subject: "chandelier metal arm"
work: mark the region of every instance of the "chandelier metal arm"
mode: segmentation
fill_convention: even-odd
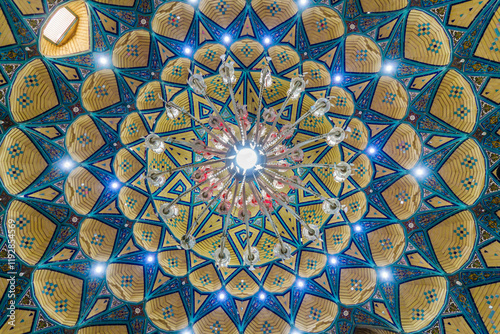
[[[236,121],[237,121],[238,128],[240,129],[240,135],[242,139],[243,143],[244,146],[247,139],[247,134],[245,129],[243,129],[243,126],[240,121],[240,114],[239,114],[235,99],[233,87],[233,85],[231,81],[228,85],[232,102],[233,107]]]
[[[305,164],[286,166],[281,166],[269,164],[264,164],[265,169],[266,168],[275,169],[284,169],[288,170],[300,168],[335,168],[337,164]]]
[[[266,168],[264,174],[272,178],[274,177],[266,172],[274,173],[275,177],[279,175],[280,179],[281,178],[280,182],[287,184],[289,186],[295,187],[304,191],[320,199],[321,200],[326,200],[326,198],[320,194],[309,189],[299,184],[292,181],[288,181],[287,179],[280,175]]]
[[[285,157],[294,149],[297,149],[309,144],[313,142],[328,137],[328,132],[327,134],[323,134],[315,137],[313,137],[306,141],[299,143],[292,147],[287,149],[285,152],[279,155],[275,156],[271,156],[269,155],[273,154],[271,150],[280,142],[276,142],[274,145],[267,149],[266,153],[268,153],[267,156],[267,161],[274,161],[279,160]]]
[[[285,100],[282,105],[280,110],[278,114],[274,120],[272,125],[270,129],[272,129],[276,127],[277,122],[279,118],[281,118],[283,112],[290,99],[290,95],[292,94],[288,94]],[[261,141],[260,142],[261,144],[265,144],[268,140],[272,132],[272,130],[270,130],[267,134],[265,138]]]
[[[256,114],[256,123],[254,133],[254,141],[257,142],[259,137],[258,137],[260,130],[260,124],[261,112],[263,95],[263,89],[266,72],[267,71],[269,71],[269,66],[267,65],[263,68],[261,72],[259,95],[259,102]]]
[[[195,143],[191,143],[186,141],[174,139],[169,136],[165,136],[167,137],[160,137],[159,140],[161,140],[165,143],[170,144],[177,144],[189,147],[195,150],[198,149],[198,148]],[[213,154],[218,154],[222,155],[226,154],[226,152],[218,149],[209,147],[208,146],[203,149],[206,151]]]
[[[233,199],[229,210],[227,214],[226,215],[224,222],[223,231],[222,236],[225,237],[221,239],[221,249],[223,250],[225,247],[225,243],[227,236],[227,231],[229,223],[230,215],[231,215],[234,208],[235,201],[237,196],[236,195],[236,191],[238,184],[236,181],[233,186],[234,187],[233,192]]]
[[[215,114],[222,122],[225,129],[227,129],[227,132],[230,138],[231,144],[233,145],[238,141],[237,139],[232,132],[230,126],[229,128],[226,122],[222,117],[217,110],[217,109],[210,97],[209,98],[208,94],[202,95],[209,104],[212,110]]]

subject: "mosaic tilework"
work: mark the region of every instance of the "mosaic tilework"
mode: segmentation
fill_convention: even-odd
[[[466,188],[466,190],[470,190],[477,186],[478,184],[477,182],[472,175],[462,180],[461,181],[461,182],[464,188]]]
[[[124,287],[128,287],[132,286],[133,282],[133,275],[122,275],[121,286]]]
[[[319,321],[321,316],[322,311],[320,309],[313,307],[311,307],[309,317],[310,318],[316,321]]]
[[[24,152],[19,145],[19,143],[16,143],[12,145],[7,150],[11,157],[11,158],[15,158],[15,157],[19,156],[24,153]]]
[[[275,279],[274,279],[272,284],[278,286],[278,287],[282,287],[284,282],[286,281],[286,279],[278,275],[276,275]]]
[[[425,292],[424,291],[424,295],[426,299],[428,304],[434,303],[434,302],[438,301],[438,297],[437,297],[435,289],[432,289]]]
[[[278,13],[281,12],[281,9],[277,1],[274,1],[271,5],[267,6],[267,8],[271,14],[273,16],[274,16]]]
[[[24,172],[23,170],[13,165],[10,166],[7,172],[7,175],[16,180],[17,180],[20,175]]]
[[[33,103],[33,100],[25,93],[22,94],[22,95],[17,98],[17,101],[20,103],[18,104],[24,108],[28,107],[29,105]]]
[[[165,320],[174,317],[175,314],[174,313],[173,307],[172,305],[168,305],[167,307],[162,308],[163,317]]]
[[[462,252],[460,246],[456,246],[458,247],[454,247],[448,248],[450,259],[455,259],[461,257],[462,257]]]
[[[412,311],[412,319],[415,320],[424,320],[424,310],[417,309],[413,308]]]
[[[127,44],[127,48],[126,51],[128,56],[132,56],[136,57],[139,56],[138,49],[138,45],[134,44]]]
[[[463,105],[462,105],[454,111],[454,115],[455,115],[459,118],[463,120],[467,115],[471,113],[471,110]]]
[[[27,88],[38,86],[39,86],[38,79],[36,74],[32,75],[24,76],[25,83]]]
[[[351,288],[351,290],[356,291],[362,291],[363,289],[362,281],[357,279],[351,279],[351,284],[350,282]]]
[[[98,98],[109,95],[105,86],[105,85],[100,86],[99,84],[97,87],[94,87],[94,91],[97,97]]]
[[[34,243],[35,239],[34,237],[30,237],[22,236],[21,241],[19,245],[19,247],[28,249],[32,249],[32,247]]]
[[[460,237],[460,240],[462,240],[468,236],[469,234],[466,227],[465,228],[463,224],[459,224],[461,225],[457,227],[452,231],[459,237]]]
[[[105,235],[98,234],[94,234],[93,238],[92,236],[91,244],[98,245],[96,246],[101,246],[105,238]]]
[[[17,229],[22,230],[23,230],[23,228],[29,224],[30,224],[30,220],[29,220],[21,214],[15,220],[15,225]]]
[[[57,284],[52,283],[48,281],[47,281],[44,286],[42,292],[42,294],[45,294],[49,296],[53,296],[53,294],[55,290],[58,286]]]
[[[443,44],[444,43],[440,41],[433,38],[427,49],[429,51],[438,54],[440,49]]]
[[[55,301],[55,312],[58,313],[67,312],[67,304],[68,300],[66,299],[63,300]]]

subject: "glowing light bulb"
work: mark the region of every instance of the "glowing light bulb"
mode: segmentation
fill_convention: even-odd
[[[266,296],[267,295],[263,292],[262,291],[259,295],[259,299],[261,300],[265,300]]]
[[[99,59],[99,63],[102,65],[107,65],[109,60],[108,61],[108,57],[104,56],[101,56]]]
[[[229,35],[225,35],[224,38],[224,42],[226,43],[230,43],[231,41],[231,37]]]
[[[337,264],[337,259],[335,257],[331,257],[330,259],[330,263],[333,264]]]
[[[186,47],[184,48],[184,52],[186,55],[190,55],[192,51],[190,47]]]
[[[394,67],[392,64],[387,64],[386,66],[385,64],[384,71],[387,73],[389,73],[393,71]]]
[[[118,182],[113,182],[112,184],[111,182],[111,187],[114,189],[118,189],[120,185]]]
[[[265,45],[266,44],[270,44],[271,43],[271,39],[268,37],[267,36],[264,40]]]
[[[304,282],[302,280],[298,280],[297,282],[297,286],[301,288],[304,287]]]
[[[368,150],[368,151],[370,154],[374,154],[376,151],[377,150],[373,147],[370,147]]]
[[[104,265],[100,264],[96,266],[94,270],[94,271],[96,274],[100,274],[104,272]]]
[[[304,6],[307,5],[308,1],[309,0],[300,0],[300,5]]]
[[[154,256],[150,255],[147,257],[147,261],[149,262],[153,262],[154,260]]]
[[[342,76],[338,75],[337,74],[334,78],[335,82],[340,82],[342,80]]]
[[[384,270],[380,272],[381,277],[384,279],[388,279],[390,276],[389,272],[385,270]]]
[[[63,162],[63,166],[65,169],[69,169],[73,167],[74,163],[70,160],[67,160]]]
[[[220,292],[218,296],[219,300],[225,300],[226,296],[224,292]]]
[[[425,170],[422,168],[416,168],[414,172],[416,176],[421,176],[425,174]]]
[[[357,225],[353,228],[355,228],[355,231],[360,232],[362,230],[361,226]]]
[[[246,170],[252,168],[256,165],[257,161],[257,155],[255,151],[249,148],[244,148],[237,153],[236,158],[236,163],[242,168]]]

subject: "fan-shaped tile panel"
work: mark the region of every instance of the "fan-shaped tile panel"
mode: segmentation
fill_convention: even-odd
[[[94,325],[96,326],[91,326],[80,328],[77,333],[78,334],[93,334],[97,333],[102,334],[122,334],[129,333],[128,327],[125,325]]]
[[[91,0],[100,3],[118,6],[129,7],[133,7],[136,0]]]
[[[53,11],[50,17],[46,20],[44,25],[41,30],[39,41],[39,50],[42,55],[48,57],[62,57],[84,53],[91,50],[90,35],[91,25],[91,21],[87,5],[85,1],[77,0],[79,1],[71,1],[63,4]],[[67,41],[63,40],[63,43],[57,45],[44,38],[43,35],[47,24],[58,10],[63,7],[66,7],[74,13],[78,18],[76,29],[73,34],[67,37]]]
[[[373,175],[373,170],[371,162],[369,158],[364,154],[360,154],[355,160],[351,162],[354,166],[353,176],[351,176],[353,180],[357,183],[359,187],[363,188],[367,186],[370,182]]]
[[[299,270],[298,275],[302,277],[309,277],[314,276],[320,273],[326,265],[327,259],[326,255],[322,253],[313,252],[305,250],[301,252],[299,266]]]
[[[419,136],[412,126],[403,122],[395,130],[384,146],[382,150],[386,153],[397,163],[405,169],[412,169],[418,161],[422,152],[422,145]]]
[[[213,332],[217,334],[217,332],[226,334],[238,334],[238,329],[222,307],[220,307],[212,311],[196,322],[193,326],[193,330],[195,334],[204,334]]]
[[[339,296],[341,303],[348,305],[354,305],[363,303],[374,293],[377,279],[377,275],[374,269],[370,268],[342,268],[340,273]]]
[[[384,115],[394,119],[403,119],[407,112],[408,102],[409,98],[405,88],[399,81],[391,77],[385,76],[381,76],[377,84],[370,108]]]
[[[404,57],[407,59],[431,65],[444,66],[450,62],[451,56],[451,52],[450,41],[444,29],[437,19],[421,10],[414,9],[409,12],[407,20],[404,41]]]
[[[302,65],[302,73],[308,73],[307,77],[308,83],[307,87],[310,88],[325,86],[329,85],[331,83],[331,79],[330,74],[326,67],[323,64],[312,61],[305,61]]]
[[[16,253],[21,259],[32,266],[38,263],[43,256],[56,230],[57,226],[46,216],[28,204],[17,200],[13,200],[8,208],[6,218],[6,223],[10,230],[11,228],[15,229],[14,244]]]
[[[14,321],[9,320],[5,322],[0,327],[0,332],[5,333],[9,333],[9,332],[13,333],[15,327],[16,333],[31,333],[33,332],[32,328],[35,320],[35,310],[29,309],[25,309],[17,307],[15,313],[16,311],[16,317]],[[5,278],[1,277],[0,282],[5,280],[5,286],[6,288],[9,281]]]
[[[365,149],[368,143],[368,134],[369,136],[368,130],[364,124],[360,119],[356,118],[352,118],[347,125],[351,131],[346,133],[346,138],[345,136],[344,142],[352,146],[357,149],[361,150]]]
[[[12,194],[17,194],[23,191],[31,185],[44,171],[48,165],[39,150],[28,136],[21,130],[17,128],[13,128],[4,136],[2,144],[0,146],[0,178],[7,191]]]
[[[367,201],[365,193],[361,191],[359,191],[341,200],[341,204],[347,206],[347,211],[345,214],[350,223],[354,223],[361,219],[367,209]]]
[[[253,63],[262,55],[264,51],[264,47],[257,41],[252,39],[243,39],[237,41],[231,45],[230,50],[236,59],[242,63],[245,67],[249,67]]]
[[[148,66],[151,38],[150,33],[146,30],[141,29],[137,30],[129,31],[122,35],[114,45],[112,56],[112,62],[115,67],[120,68],[139,68]]]
[[[113,251],[115,241],[117,232],[117,229],[97,219],[87,218],[81,224],[79,235],[79,244],[84,253],[91,258],[97,261],[106,262],[110,257]]]
[[[385,12],[396,11],[400,10],[404,8],[408,5],[408,2],[404,0],[386,1],[388,0],[360,0],[361,7],[364,13],[376,13]]]
[[[492,18],[483,34],[481,39],[473,55],[496,62],[500,62],[499,42],[500,36],[500,31],[498,27],[500,20],[500,8],[498,8]]]
[[[288,288],[292,286],[295,281],[295,275],[287,270],[284,269],[276,265],[273,265],[266,278],[263,285],[264,289],[269,292],[276,293],[283,292],[287,290]]]
[[[16,41],[9,24],[3,11],[1,7],[0,9],[0,47],[3,47],[16,44]]]
[[[339,87],[332,87],[329,94],[332,98],[330,100],[331,103],[330,112],[334,114],[346,116],[351,116],[354,112],[354,102],[351,94],[344,89]]]
[[[460,269],[469,259],[474,249],[476,237],[476,228],[473,214],[469,211],[465,210],[457,213],[439,223],[428,231],[429,238],[435,254],[441,266],[446,272],[450,274]]]
[[[184,41],[189,30],[194,17],[194,9],[191,5],[184,3],[175,1],[173,2],[166,3],[159,7],[152,21],[152,28],[155,33],[165,37],[180,41]]]
[[[33,280],[34,293],[38,302],[47,315],[52,319],[61,324],[67,326],[74,326],[77,322],[79,318],[81,301],[83,292],[83,280],[76,277],[52,270],[40,269],[34,272],[32,280]]]
[[[306,332],[318,333],[330,327],[338,313],[338,307],[336,303],[331,300],[309,294],[305,294],[301,302],[295,318],[295,326],[300,330]]]
[[[187,84],[189,76],[189,72],[191,64],[191,60],[187,58],[175,58],[177,59],[170,60],[164,68],[161,74],[161,79],[166,82],[183,85]]]
[[[147,201],[147,197],[141,193],[127,186],[121,189],[118,198],[119,206],[124,215],[130,219],[136,219],[141,212],[144,206]]]
[[[347,225],[336,225],[336,226],[325,228],[324,233],[327,252],[330,254],[335,254],[339,253],[346,248],[349,244],[351,237],[351,228]]]
[[[143,120],[138,113],[131,113],[124,119],[120,125],[120,138],[124,144],[129,144],[142,139],[146,137],[148,134],[147,128]]]
[[[500,304],[500,298],[496,296],[498,296],[498,291],[500,291],[500,282],[489,284],[476,287],[470,289],[470,292],[474,301],[476,307],[489,334],[493,334],[497,331],[500,325],[500,315],[497,311]]]
[[[118,85],[115,74],[111,69],[104,69],[93,73],[87,77],[82,86],[81,91],[81,99],[83,107],[88,111],[93,112],[98,111],[116,104],[121,101]]]
[[[65,193],[67,202],[77,213],[85,215],[92,211],[100,196],[104,189],[104,186],[90,171],[83,167],[78,167],[72,170],[67,179],[65,185]]]
[[[300,62],[300,58],[296,51],[290,47],[285,45],[276,45],[269,48],[268,51],[269,56],[272,58],[272,64],[278,73],[282,72],[296,65]]]
[[[468,205],[472,205],[477,200],[481,194],[485,185],[486,170],[485,159],[479,146],[474,139],[470,138],[462,143],[446,160],[438,172],[441,177],[456,196],[463,202]]]
[[[243,269],[226,284],[226,289],[228,293],[235,297],[240,298],[245,298],[250,297],[259,291],[259,286],[251,276]]]
[[[261,333],[289,333],[290,329],[290,325],[278,315],[268,309],[264,307],[259,312],[251,322],[247,325],[244,333],[248,334]]]
[[[345,31],[344,23],[342,19],[335,10],[332,9],[325,6],[315,6],[308,8],[302,12],[302,20],[309,42],[311,45],[335,40],[341,37]]]
[[[123,263],[113,263],[108,265],[106,273],[106,281],[109,288],[114,296],[125,301],[138,303],[144,299],[144,289],[145,285],[144,278],[144,267],[141,265],[135,265]]]
[[[453,69],[446,73],[441,82],[434,98],[430,109],[430,113],[443,121],[447,124],[461,131],[469,133],[473,131],[477,120],[477,114],[478,110],[475,97],[474,91],[470,83],[466,80],[464,76],[457,71]]]
[[[15,122],[25,122],[34,118],[46,112],[59,105],[59,100],[53,82],[46,65],[41,59],[34,59],[26,64],[17,74],[15,79],[11,87],[9,98],[10,106],[10,111]]]
[[[242,11],[245,7],[245,0],[227,0],[221,1],[205,0],[201,0],[198,9],[202,13],[214,22],[223,28],[226,29]]]
[[[417,332],[429,325],[436,317],[446,301],[447,287],[447,282],[444,277],[436,276],[432,276],[403,283],[399,287],[399,294],[400,316],[402,328],[406,332]]]
[[[372,257],[377,266],[386,266],[392,264],[398,260],[402,254],[406,245],[404,229],[400,224],[392,224],[372,231],[367,234],[367,239],[369,243]]]
[[[189,325],[189,321],[182,298],[178,292],[175,292],[152,299],[146,302],[145,307],[146,313],[150,320],[158,327],[163,330],[170,331],[178,331],[184,329]]]
[[[140,88],[137,94],[136,101],[137,107],[140,111],[161,108],[165,105],[162,99],[165,99],[162,92],[161,83],[158,81],[151,81],[145,85]]]
[[[374,41],[364,35],[350,34],[345,41],[345,68],[346,72],[357,73],[377,73],[381,68],[382,62],[380,49]]]
[[[139,172],[144,167],[140,161],[140,160],[136,159],[134,155],[126,148],[121,148],[118,152],[115,157],[113,164],[113,167],[115,174],[121,182],[127,182]]]
[[[194,287],[203,292],[213,292],[218,290],[222,287],[221,282],[218,276],[214,265],[210,263],[193,271],[189,275],[189,280]]]
[[[278,1],[272,0],[255,0],[251,2],[251,4],[253,9],[257,15],[264,24],[270,30],[278,26],[291,18],[296,15],[298,10],[297,6],[294,1],[290,0],[282,0]]]
[[[207,43],[202,46],[198,49],[194,55],[194,60],[203,65],[209,68],[215,72],[219,66],[221,62],[221,56],[226,54],[226,49],[223,45],[214,43]]]
[[[65,139],[66,148],[74,161],[80,162],[84,161],[91,157],[95,153],[106,143],[93,119],[88,115],[83,115],[75,120],[68,128]]]
[[[187,264],[186,251],[182,250],[169,250],[158,253],[158,262],[164,271],[168,274],[175,276],[185,276],[187,273]]]
[[[162,230],[161,226],[150,224],[136,222],[133,227],[133,231],[135,240],[137,245],[146,250],[151,252],[155,252],[158,248],[162,234]]]
[[[403,220],[412,216],[420,206],[421,200],[421,190],[419,185],[415,178],[411,175],[407,174],[396,181],[381,193],[383,197],[390,209],[398,219]]]

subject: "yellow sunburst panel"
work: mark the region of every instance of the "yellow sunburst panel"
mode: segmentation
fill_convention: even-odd
[[[133,177],[140,171],[142,170],[143,166],[141,162],[137,159],[135,157],[128,149],[123,148],[118,151],[115,157],[113,164],[114,173],[121,182],[127,182]]]
[[[179,277],[187,275],[187,264],[186,251],[180,250],[174,249],[176,250],[169,250],[158,253],[158,262],[163,270],[168,274]]]
[[[95,333],[104,334],[120,334],[129,333],[128,329],[126,325],[97,325],[95,326],[90,326],[82,328],[80,328],[77,332],[77,334],[97,334]]]
[[[14,199],[7,210],[6,223],[10,228],[15,228],[15,250],[17,255],[24,261],[33,266],[37,264],[44,254],[52,238],[57,227],[50,219],[43,214],[26,203]]]
[[[115,297],[116,297],[127,302],[133,302],[137,303],[142,301],[144,298],[144,290],[145,286],[144,279],[144,267],[141,265],[135,265],[123,263],[113,263],[108,265],[106,272],[106,281],[109,288]]]
[[[129,7],[133,7],[136,0],[91,0],[100,3],[118,6]]]
[[[0,332],[5,333],[10,333],[14,334],[23,333],[32,333],[33,331],[32,329],[35,318],[35,310],[29,309],[23,309],[16,307],[16,314],[13,327],[10,323],[10,319],[3,324],[0,328]]]
[[[68,152],[74,161],[80,162],[84,161],[91,157],[95,153],[106,143],[93,119],[88,115],[83,115],[75,120],[68,128],[65,139],[65,144]]]
[[[345,214],[350,223],[354,223],[361,219],[365,213],[367,209],[367,201],[365,193],[361,191],[359,191],[346,198],[341,200],[341,204],[347,206],[348,210]]]
[[[368,130],[364,124],[360,119],[356,118],[352,118],[349,122],[347,126],[351,131],[346,133],[346,137],[344,140],[344,142],[359,150],[364,150],[368,143],[368,137],[369,135]]]
[[[342,88],[335,86],[331,88],[328,96],[333,97],[330,99],[331,105],[330,112],[338,115],[349,116],[354,113],[354,102],[352,96],[349,92]]]
[[[222,226],[221,222],[216,223],[218,226],[214,228],[212,227],[210,231],[200,231],[198,234],[205,232],[212,233],[219,233],[219,235],[215,235],[207,239],[197,242],[193,249],[196,253],[200,255],[208,258],[212,258],[215,251],[220,245],[220,233],[222,233]],[[233,248],[229,243],[226,243],[226,247],[230,254],[230,260],[229,265],[233,266],[237,266],[241,264],[239,261]],[[216,220],[213,216],[208,220],[209,224],[213,224]],[[193,220],[196,218],[192,218]]]
[[[406,245],[404,229],[400,224],[392,224],[379,229],[378,229],[367,234],[367,238],[370,246],[372,257],[377,266],[386,266],[392,264],[398,260],[402,254]]]
[[[466,80],[464,76],[457,71],[453,69],[446,73],[441,82],[434,98],[430,109],[430,113],[451,126],[461,131],[469,133],[473,131],[476,123],[478,109],[476,103],[474,91],[470,83]]]
[[[500,267],[500,258],[498,255],[500,252],[500,242],[497,240],[494,241],[485,246],[481,247],[480,251],[483,258],[486,263],[487,268],[488,267]]]
[[[212,311],[196,322],[193,326],[193,330],[195,334],[201,334],[212,333],[212,331],[218,332],[226,334],[238,334],[239,332],[237,328],[231,319],[221,306],[220,307]]]
[[[92,211],[100,196],[104,189],[104,186],[90,171],[83,167],[77,167],[70,172],[65,184],[65,194],[67,203],[79,214],[85,215]]]
[[[498,88],[500,85],[500,78],[496,78],[490,77],[487,82],[480,95],[498,104],[500,104],[500,91]]]
[[[159,98],[165,99],[162,90],[160,81],[152,81],[141,87],[137,94],[136,100],[137,108],[142,111],[147,110],[162,108],[164,105],[163,101]]]
[[[194,7],[185,3],[175,1],[167,3],[159,7],[152,21],[152,30],[159,35],[180,41],[184,41],[188,32],[194,17]]]
[[[465,334],[475,334],[475,333],[468,323],[464,316],[460,315],[458,316],[443,318],[443,322],[444,326],[445,334],[457,333],[457,332]]]
[[[346,72],[355,73],[376,73],[380,71],[382,63],[382,58],[379,46],[371,39],[363,35],[351,34],[345,39],[345,68]]]
[[[131,113],[121,122],[120,127],[120,138],[124,144],[129,144],[142,139],[148,135],[147,127],[143,120],[138,113],[134,112],[136,113]]]
[[[397,80],[388,76],[382,76],[378,81],[370,108],[384,115],[394,119],[403,119],[407,112],[408,104],[408,93],[402,84]]]
[[[222,2],[217,4],[210,0],[201,0],[198,9],[202,13],[222,28],[226,29],[242,11],[245,7],[245,0],[226,0]]]
[[[153,323],[153,324],[163,330],[170,331],[178,331],[184,329],[189,325],[189,321],[182,298],[178,292],[168,294],[160,297],[152,299],[146,302],[145,307],[146,314]]]
[[[400,10],[404,8],[408,5],[408,2],[404,0],[386,1],[388,0],[361,0],[360,2],[362,9],[364,13],[373,13],[388,12]]]
[[[245,328],[245,334],[253,334],[262,332],[264,333],[268,333],[266,330],[273,330],[269,333],[290,333],[290,325],[284,320],[279,316],[265,307],[259,311],[259,312],[253,319]]]
[[[217,70],[221,61],[220,57],[226,53],[226,46],[216,43],[208,43],[205,44],[197,50],[193,57],[194,60],[203,65],[215,71]],[[214,8],[213,3],[210,7]],[[215,21],[218,23],[220,21]],[[201,2],[200,5],[201,8]]]
[[[500,327],[500,313],[494,311],[499,309],[500,303],[500,298],[497,297],[500,290],[500,282],[490,284],[476,287],[470,289],[470,292],[480,315],[486,328],[490,334],[494,334],[496,328]]]
[[[230,51],[245,67],[249,67],[253,63],[262,55],[264,51],[264,47],[257,41],[252,39],[243,39],[237,41],[230,46]],[[260,79],[260,73],[256,73],[259,75]]]
[[[224,103],[230,98],[230,94],[229,87],[224,84],[220,75],[214,75],[212,76],[208,76],[204,78],[204,82],[206,83],[207,87],[206,91],[208,96],[211,98]],[[200,113],[199,102],[203,103],[206,107],[210,106],[208,102],[202,97],[199,99],[193,100],[193,104],[198,114]],[[238,81],[241,75],[241,71],[236,71],[235,74],[236,82]],[[182,93],[178,96],[178,100],[182,97],[187,96],[187,91],[186,94]],[[221,106],[215,105],[218,109],[219,113],[221,113]],[[189,105],[187,104],[185,108],[187,110],[189,110]],[[206,118],[201,122],[208,121],[208,118]],[[194,98],[194,94],[191,96]]]
[[[34,271],[33,280],[34,293],[38,302],[42,308],[50,318],[63,325],[71,327],[75,325],[79,319],[83,288],[83,280],[60,272],[44,269]]]
[[[485,158],[482,153],[481,149],[475,140],[471,138],[463,142],[448,158],[439,170],[438,173],[455,195],[463,202],[468,205],[472,205],[479,197],[485,185],[486,171]]]
[[[406,332],[417,332],[429,325],[438,315],[442,307],[446,303],[447,283],[445,277],[436,276],[432,276],[403,283],[399,287],[399,296],[400,316],[402,328]]]
[[[3,11],[1,7],[0,9],[0,47],[3,47],[16,44],[16,41],[9,24]]]
[[[81,99],[83,107],[88,111],[93,112],[115,105],[121,101],[118,85],[115,74],[111,69],[104,69],[93,73],[87,77],[82,86],[81,91]]]
[[[11,194],[17,194],[28,188],[44,171],[48,164],[34,144],[28,136],[23,131],[18,128],[13,128],[4,136],[2,144],[0,146],[0,177],[7,191]]]
[[[329,254],[338,254],[348,246],[350,241],[351,235],[351,228],[347,225],[337,225],[332,227],[324,229],[325,237],[326,249]]]
[[[312,133],[311,137],[322,134],[327,133],[334,127],[329,121],[327,116],[323,116],[317,117],[310,115],[300,122],[297,129],[302,129]],[[316,101],[308,95],[303,95],[302,102],[301,110],[294,115],[296,119],[300,118],[300,114],[301,115],[309,111]],[[314,146],[313,144],[309,146]]]
[[[339,288],[339,296],[340,302],[346,305],[354,305],[364,303],[374,292],[377,281],[377,275],[375,270],[371,268],[341,268]]]
[[[470,0],[466,1],[452,5],[449,12],[448,21],[448,25],[453,26],[464,28],[468,28],[477,16],[481,11],[489,2],[489,0]]]
[[[345,31],[344,23],[342,19],[336,11],[330,8],[323,6],[316,6],[308,8],[302,12],[302,21],[310,44],[312,45],[325,42],[332,41],[341,37]]]
[[[210,263],[206,265],[197,269],[189,274],[189,280],[193,286],[202,292],[213,292],[219,290],[222,286],[221,282],[218,276],[215,268],[213,264]]]
[[[151,224],[135,222],[133,228],[134,238],[137,245],[147,251],[154,252],[158,249],[162,233],[162,227],[157,225]]]
[[[373,168],[370,159],[364,154],[360,154],[352,163],[356,170],[353,172],[352,179],[356,182],[359,187],[363,188],[367,186],[370,182],[373,175]]]
[[[27,63],[18,73],[12,85],[9,97],[10,109],[14,121],[19,122],[25,122],[45,113],[60,104],[50,75],[46,65],[41,59],[36,59]]]
[[[268,88],[264,88],[263,93],[263,99],[266,104],[271,104],[283,98],[288,90],[290,85],[289,81],[272,76],[273,84]],[[256,87],[259,87],[260,73],[256,72],[252,72],[251,75]],[[277,111],[281,108],[281,104],[272,107]],[[293,104],[293,101],[288,103]]]
[[[305,61],[302,65],[302,73],[307,73],[306,79],[308,79],[308,83],[307,88],[312,88],[330,85],[331,81],[330,73],[324,65],[313,61]]]
[[[300,62],[300,58],[296,51],[292,48],[288,46],[284,45],[276,45],[269,48],[268,51],[269,56],[272,58],[271,64],[273,65],[277,73],[284,71],[296,65]]]
[[[302,277],[310,277],[314,276],[318,274],[322,271],[326,264],[327,258],[325,254],[303,250],[301,253],[300,258],[298,275]]]
[[[161,76],[161,80],[166,82],[178,84],[182,85],[186,85],[188,81],[189,75],[189,70],[191,66],[191,60],[187,58],[175,58],[177,59],[170,60],[167,64],[162,71]]]
[[[395,130],[382,149],[386,153],[397,163],[402,167],[406,169],[412,169],[418,161],[422,152],[422,144],[419,136],[412,126],[402,122]]]
[[[182,204],[178,204],[179,212],[179,216],[175,217],[165,221],[165,223],[172,234],[179,240],[187,231],[188,223],[192,218],[190,216],[190,207]],[[167,202],[159,201],[154,201],[154,205],[157,211],[158,211],[161,205]]]
[[[255,0],[251,2],[252,8],[268,29],[270,30],[288,20],[297,14],[298,10],[297,6],[294,1],[290,0],[274,1],[276,0]]]
[[[337,316],[338,310],[338,306],[334,301],[310,294],[305,294],[300,304],[300,307],[295,317],[295,327],[301,331],[315,333],[321,332],[331,326]]]
[[[81,223],[79,234],[79,243],[82,250],[85,254],[94,260],[98,261],[105,262],[109,259],[113,251],[115,241],[117,232],[117,229],[96,219],[88,218]]]
[[[404,220],[412,216],[416,212],[420,205],[421,201],[421,190],[419,185],[415,178],[411,175],[407,174],[396,181],[381,193],[383,197],[390,209],[399,220]]]
[[[483,34],[481,39],[474,53],[475,56],[490,60],[496,62],[500,62],[500,52],[495,50],[498,50],[499,36],[498,30],[498,26],[500,19],[500,8],[498,8],[492,18]]]
[[[130,219],[136,219],[142,210],[147,201],[147,197],[141,193],[127,186],[125,186],[120,190],[118,198],[119,202],[119,207],[125,216]]]
[[[225,286],[228,293],[235,297],[240,298],[247,298],[252,296],[259,291],[259,286],[251,276],[243,269],[241,271],[228,282],[227,282]]]
[[[465,210],[451,216],[429,230],[428,234],[437,259],[444,271],[450,274],[455,272],[461,268],[469,259],[474,249],[476,237],[476,228],[473,214],[469,210]]]
[[[138,30],[129,31],[122,35],[114,45],[112,56],[112,62],[115,67],[120,68],[139,68],[148,66],[151,38],[150,33],[146,30],[140,29]]]
[[[451,59],[451,52],[450,41],[443,27],[437,19],[421,10],[414,9],[409,12],[406,24],[404,43],[404,58],[431,65],[444,66],[448,64]]]
[[[56,58],[57,57],[64,57],[84,53],[91,50],[90,28],[91,29],[90,15],[85,1],[78,0],[65,3],[56,8],[45,22],[41,29],[39,40],[39,48],[40,52],[43,56]],[[76,29],[72,36],[68,40],[67,42],[57,45],[44,38],[43,34],[46,26],[58,9],[66,7],[74,13],[78,18]]]
[[[263,288],[267,291],[273,293],[279,293],[285,291],[292,286],[296,278],[294,274],[274,264],[268,274],[263,284]]]

